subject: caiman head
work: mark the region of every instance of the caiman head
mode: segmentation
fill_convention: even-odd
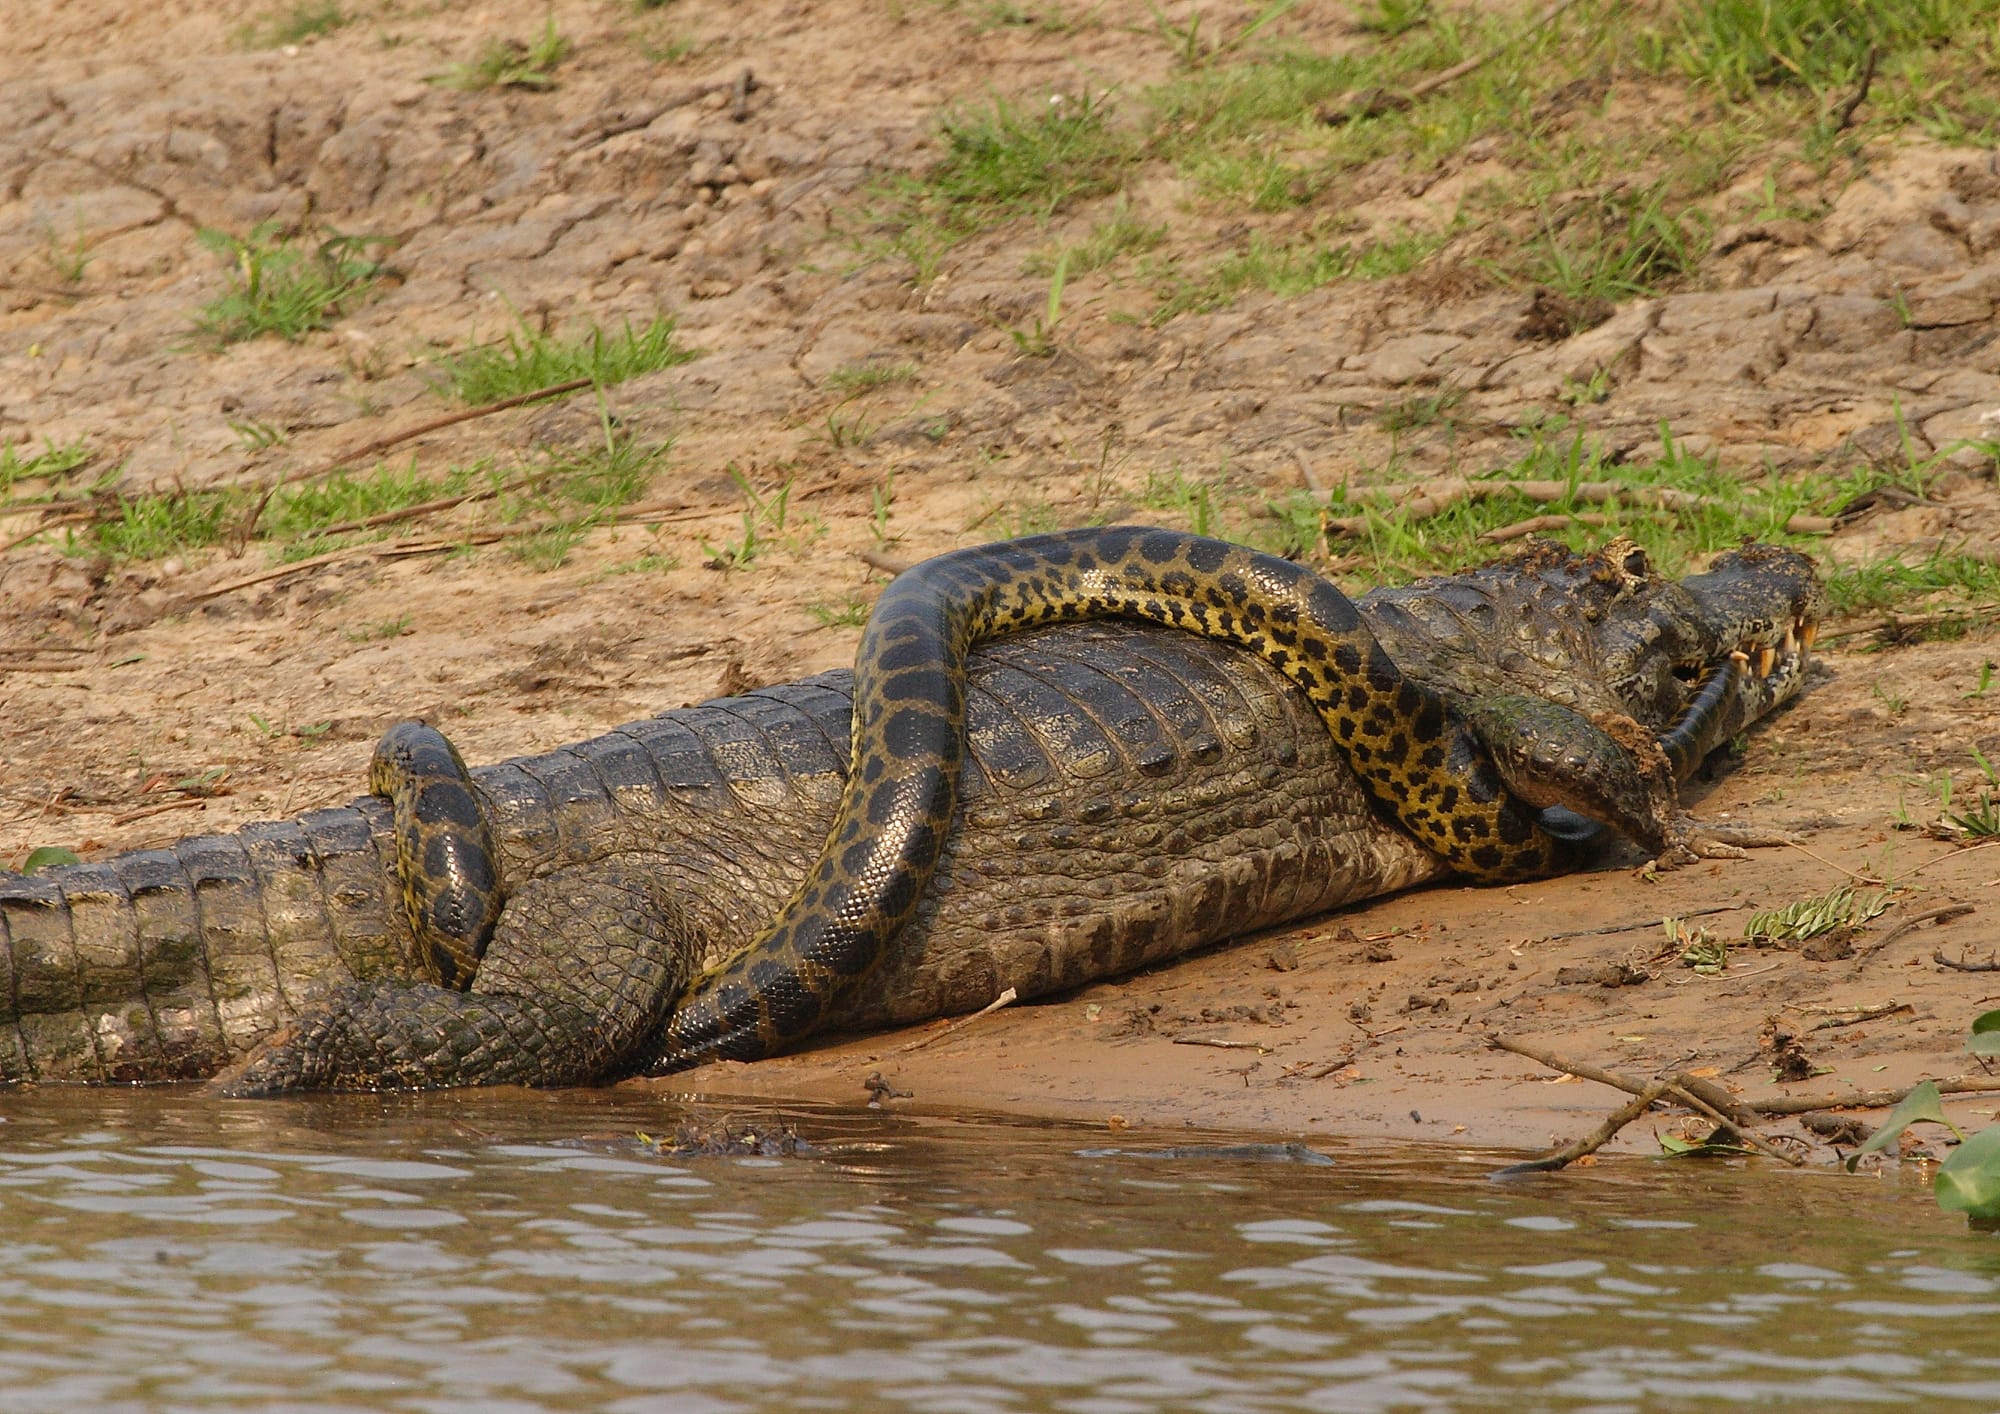
[[[1621,538],[1585,555],[1551,542],[1535,542],[1525,553],[1475,571],[1371,593],[1361,601],[1362,610],[1396,662],[1452,699],[1520,692],[1544,697],[1589,715],[1609,712],[1629,716],[1656,734],[1670,734],[1699,706],[1699,730],[1670,751],[1680,769],[1799,693],[1825,596],[1808,557],[1780,547],[1749,545],[1719,556],[1707,571],[1677,581],[1661,576],[1635,543]]]

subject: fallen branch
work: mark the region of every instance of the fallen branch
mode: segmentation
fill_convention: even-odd
[[[1756,1114],[1736,1100],[1725,1088],[1707,1079],[1683,1071],[1665,1079],[1672,1095],[1687,1105],[1737,1129],[1745,1129],[1756,1121]],[[1653,1082],[1571,1059],[1525,1042],[1493,1033],[1486,1037],[1491,1046],[1523,1056],[1549,1068],[1635,1094]],[[1773,1151],[1772,1156],[1792,1160]]]
[[[1222,1049],[1252,1049],[1265,1054],[1270,1048],[1256,1042],[1220,1038],[1176,1036],[1171,1038],[1171,1044],[1208,1047]]]
[[[1574,4],[1576,0],[1552,0],[1521,34],[1414,84],[1402,94],[1376,88],[1349,92],[1335,103],[1323,106],[1318,112],[1319,120],[1328,125],[1337,125],[1411,107],[1414,102],[1478,69],[1502,52],[1547,25]]]
[[[1862,1108],[1889,1108],[1899,1103],[1915,1089],[1915,1085],[1907,1087],[1854,1092],[1845,1095],[1823,1094],[1808,1096],[1785,1096],[1746,1102],[1747,1107],[1766,1117],[1790,1116],[1820,1109]],[[2000,1077],[1961,1077],[1933,1081],[1941,1095],[1964,1094],[2000,1091]]]
[[[1641,1116],[1670,1089],[1665,1083],[1657,1080],[1647,1083],[1633,1099],[1609,1117],[1588,1136],[1571,1142],[1541,1158],[1510,1165],[1489,1174],[1490,1178],[1499,1179],[1560,1170],[1577,1159],[1596,1151],[1618,1134],[1622,1129]]]
[[[1940,948],[1932,953],[1933,962],[1948,969],[1964,972],[1982,973],[1987,972],[2000,972],[2000,961],[1992,958],[1982,963],[1975,963],[1964,960],[1963,953],[1960,960],[1953,960],[1944,956]]]
[[[990,1014],[1011,1004],[1017,1000],[1016,988],[1010,987],[1002,992],[990,1003],[979,1011],[958,1019],[931,1034],[898,1048],[895,1054],[903,1054],[925,1048],[953,1034]]]

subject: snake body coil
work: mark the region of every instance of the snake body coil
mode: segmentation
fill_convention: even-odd
[[[1534,809],[1510,795],[1471,731],[1449,713],[1443,700],[1401,673],[1339,589],[1297,564],[1222,542],[1150,528],[1115,527],[1040,536],[947,554],[904,573],[885,590],[863,634],[855,676],[852,766],[825,850],[802,890],[746,949],[692,981],[668,1025],[658,1069],[677,1069],[711,1059],[764,1057],[809,1031],[845,985],[866,974],[913,910],[935,867],[953,811],[964,744],[964,668],[969,649],[982,639],[1048,624],[1107,616],[1133,617],[1226,640],[1256,651],[1304,690],[1372,795],[1424,845],[1470,878],[1497,880],[1539,875],[1557,866],[1565,844],[1540,828]]]

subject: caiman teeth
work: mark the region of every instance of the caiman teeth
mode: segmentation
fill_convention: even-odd
[[[1740,666],[1748,668],[1749,660],[1748,654],[1740,648],[1730,651],[1729,658]]]
[[[1816,621],[1801,624],[1799,631],[1799,638],[1804,647],[1809,650],[1813,647],[1818,632],[1818,625]]]
[[[1759,650],[1759,675],[1768,677],[1771,673],[1776,659],[1776,650],[1772,647],[1767,645]]]

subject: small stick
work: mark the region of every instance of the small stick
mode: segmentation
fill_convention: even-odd
[[[925,1048],[1017,1000],[1016,988],[1008,987],[984,1008],[970,1015],[956,1020],[929,1035],[900,1047],[895,1053],[902,1054]]]
[[[1193,1037],[1177,1036],[1170,1039],[1172,1044],[1208,1047],[1222,1049],[1252,1049],[1266,1054],[1270,1048],[1256,1042],[1206,1037]]]
[[[1302,1078],[1310,1080],[1322,1079],[1352,1064],[1356,1058],[1350,1053],[1303,1072]]]
[[[1878,44],[1870,48],[1867,54],[1863,71],[1857,88],[1841,105],[1835,114],[1834,131],[1840,132],[1850,125],[1858,108],[1866,99],[1876,72],[1880,51]]]
[[[438,417],[360,445],[311,470],[287,474],[267,488],[267,495],[279,487],[325,475],[349,463],[378,454],[402,443],[448,427],[541,400],[577,391],[593,385],[593,379],[581,378],[550,385],[508,398]]]
[[[1933,961],[1943,967],[1956,971],[1977,973],[1984,972],[2000,972],[2000,960],[1990,959],[1982,963],[1969,962],[1963,959],[1954,961],[1944,956],[1941,949],[1936,949],[1932,955]]]
[[[1326,124],[1335,125],[1409,107],[1417,100],[1481,67],[1506,48],[1547,25],[1572,5],[1576,0],[1552,0],[1519,36],[1414,84],[1403,94],[1393,94],[1377,88],[1346,95],[1339,104],[1320,109],[1319,118]]]
[[[912,562],[889,556],[873,550],[863,550],[857,553],[857,557],[868,566],[891,576],[897,576],[912,568]]]
[[[339,562],[367,558],[394,558],[443,552],[463,545],[492,543],[505,537],[496,532],[480,532],[450,541],[436,540],[350,547],[277,567],[192,594],[184,602],[197,603],[232,592]],[[516,533],[530,533],[545,527],[535,526]]]
[[[128,811],[113,817],[112,824],[121,826],[152,816],[187,808],[206,809],[207,802],[205,798],[195,797],[157,804]]]
[[[1544,935],[1537,941],[1552,941],[1583,937],[1604,936],[1619,933],[1659,928],[1664,925],[1664,916],[1608,927],[1571,930]],[[1751,908],[1751,904],[1718,906],[1672,915],[1681,918],[1694,918]]]
[[[1294,446],[1292,454],[1305,487],[1316,498],[1324,501],[1326,494],[1303,451]]]
[[[35,528],[0,544],[0,555],[16,547],[34,539],[51,529],[91,522],[98,518],[99,512],[95,509],[72,512],[45,521]]]
[[[1885,1016],[1915,1010],[1909,1003],[1889,1003],[1878,1006],[1855,1008],[1855,1014],[1825,1017],[1812,1026],[1811,1031],[1841,1028],[1856,1025]]]
[[[23,656],[50,653],[84,654],[96,651],[95,649],[61,645],[40,645],[26,646],[0,645],[0,656],[17,655]]]
[[[1477,539],[1482,543],[1500,544],[1548,531],[1562,530],[1574,523],[1602,527],[1613,523],[1614,518],[1601,513],[1580,512],[1568,514],[1550,514],[1536,516],[1482,533]]]
[[[1976,912],[1976,906],[1969,904],[1954,904],[1936,908],[1901,921],[1865,949],[1858,950],[1858,955],[1864,958],[1870,956],[1906,935],[1927,921],[1945,922]]]
[[[1507,1166],[1490,1174],[1490,1179],[1501,1179],[1560,1170],[1576,1160],[1599,1149],[1625,1127],[1645,1113],[1654,1103],[1665,1095],[1669,1088],[1663,1081],[1651,1081],[1634,1098],[1609,1117],[1590,1135],[1571,1142],[1541,1158]]]

